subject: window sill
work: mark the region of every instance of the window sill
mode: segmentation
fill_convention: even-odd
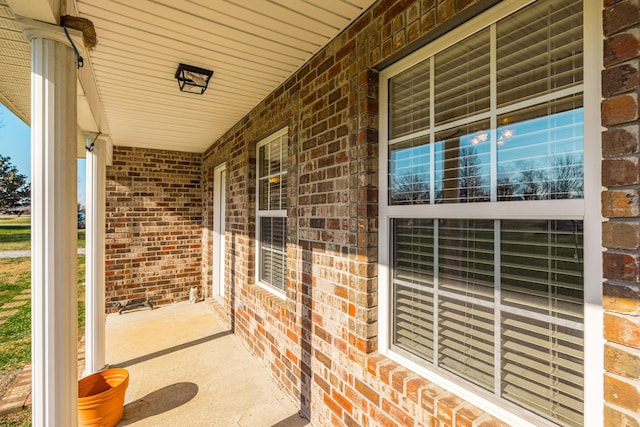
[[[431,417],[447,425],[489,425],[499,427],[508,426],[508,424],[496,418],[438,385],[420,376],[399,363],[380,353],[373,353],[366,359],[367,371],[372,375],[391,387],[396,391],[403,394],[422,409],[428,412]],[[374,393],[373,389],[367,389]]]
[[[267,294],[273,298],[277,298],[282,302],[286,301],[286,293],[283,291],[273,287],[267,284],[257,281],[256,283],[256,287],[262,290]]]
[[[477,425],[505,426],[515,425],[525,427],[556,426],[550,421],[542,418],[504,400],[498,399],[472,384],[457,381],[457,377],[434,371],[393,350],[389,350],[388,353],[373,353],[367,360],[367,369],[370,374],[374,375],[397,391],[402,392],[404,386],[408,397],[433,414],[437,413],[440,421],[440,411],[452,411],[457,413],[461,408],[471,408],[483,415]],[[486,424],[485,420],[492,420],[496,424],[490,423]],[[407,383],[415,381],[413,385]],[[414,393],[418,397],[411,397]],[[442,404],[446,406],[443,410]]]

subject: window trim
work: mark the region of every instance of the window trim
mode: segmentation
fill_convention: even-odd
[[[261,228],[261,218],[265,217],[280,218],[287,218],[287,209],[269,210],[271,209],[260,209],[260,179],[259,168],[260,163],[259,152],[260,148],[272,142],[276,139],[284,137],[288,147],[288,127],[284,127],[259,141],[256,145],[256,205],[255,258],[255,283],[262,288],[282,299],[286,299],[286,274],[287,270],[286,265],[286,220],[285,223],[285,262],[285,289],[280,289],[260,279],[261,262],[260,264],[262,247],[260,238]],[[286,170],[282,171],[282,164],[281,171],[287,174]]]
[[[603,352],[604,340],[602,336],[603,318],[602,299],[601,224],[603,220],[600,209],[601,134],[602,130],[600,117],[601,87],[600,71],[603,67],[601,4],[587,0],[583,0],[583,35],[584,86],[583,97],[584,119],[584,200],[535,201],[546,205],[544,215],[533,215],[523,209],[528,202],[511,201],[474,204],[474,218],[509,219],[549,219],[576,219],[575,212],[579,212],[584,225],[584,417],[598,426],[603,423],[603,387],[604,361]],[[379,352],[456,394],[463,399],[510,424],[526,426],[551,425],[551,422],[451,374],[428,368],[416,358],[391,350],[391,335],[393,330],[391,320],[391,272],[390,262],[391,218],[416,217],[416,212],[420,212],[419,217],[438,218],[467,218],[467,210],[455,210],[452,216],[451,206],[435,205],[408,206],[388,204],[388,84],[389,78],[522,8],[534,2],[534,0],[509,0],[500,3],[381,71],[379,75],[379,136],[380,140],[379,159],[379,256],[378,348]],[[492,212],[497,203],[509,203],[502,215]],[[490,66],[496,67],[493,59]]]

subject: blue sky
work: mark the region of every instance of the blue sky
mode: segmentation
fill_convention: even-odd
[[[9,110],[0,103],[0,155],[11,157],[12,164],[16,166],[20,173],[27,176],[29,183],[31,180],[31,159],[30,128],[23,121],[18,118]],[[86,183],[85,159],[78,159],[78,202],[85,206],[86,194]]]

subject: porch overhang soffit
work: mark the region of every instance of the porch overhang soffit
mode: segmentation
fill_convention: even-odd
[[[297,0],[256,0],[249,2],[238,0],[141,0],[134,2],[106,0],[0,0],[0,65],[9,72],[0,77],[0,101],[29,124],[30,118],[29,94],[30,48],[16,21],[16,15],[56,24],[63,13],[88,19],[95,25],[98,41],[96,48],[84,55],[85,66],[78,71],[79,156],[84,156],[84,139],[92,133],[108,134],[114,145],[194,152],[203,152],[213,143],[368,8],[375,0],[326,0],[320,3]],[[215,71],[209,86],[203,96],[180,92],[174,74],[180,62]]]
[[[31,45],[23,33],[25,27],[31,25],[29,20],[46,24],[58,25],[62,5],[59,0],[0,0],[0,64],[5,71],[0,76],[0,102],[28,125],[31,125],[30,97],[31,87]],[[78,70],[77,98],[78,131],[77,148],[78,157],[85,157],[85,142],[88,136],[100,133],[108,135],[108,126],[103,115],[90,61],[87,65],[88,56],[83,50],[83,56],[85,60],[85,67]],[[82,42],[78,43],[78,47],[82,50]]]

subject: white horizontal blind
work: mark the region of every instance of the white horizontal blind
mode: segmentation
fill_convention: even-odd
[[[424,60],[389,80],[389,204],[464,203],[490,201],[576,199],[583,196],[583,132],[582,87],[583,63],[581,2],[573,0],[540,0],[495,24],[496,37],[492,39],[489,29],[483,30]],[[496,56],[496,110],[491,112],[491,74],[489,64],[492,45]],[[433,62],[435,84],[430,86],[430,66]],[[429,125],[428,113],[433,116],[433,124]],[[433,112],[428,101],[434,97]],[[496,164],[492,168],[491,159],[495,154]],[[422,79],[416,75],[423,71]]]
[[[571,426],[584,425],[584,284],[582,212],[575,203],[562,215],[576,220],[559,220],[544,210],[555,200],[584,199],[583,23],[582,0],[539,0],[389,77],[388,92],[388,177],[388,205],[408,205],[401,210],[389,208],[391,279],[391,342],[394,349],[449,372],[556,423]],[[495,208],[495,216],[474,219],[474,203]],[[449,203],[452,216],[470,219],[445,219]],[[520,212],[508,205],[526,207]]]
[[[439,53],[435,57],[435,126],[440,125],[481,113],[489,111],[490,105],[490,37],[489,30],[485,29]]]
[[[439,221],[438,247],[439,285],[440,290],[467,297],[490,301],[494,299],[494,249],[493,220],[455,220],[450,219]]]
[[[429,361],[433,361],[434,339],[434,308],[433,289],[434,267],[434,233],[433,220],[398,219],[394,221],[393,236],[395,247],[393,288],[395,304],[394,309],[394,342],[401,347],[414,354]]]
[[[581,324],[583,320],[583,304],[584,298],[582,264],[583,231],[581,221],[506,221],[502,221],[502,255],[501,271],[502,281],[501,291],[503,304],[513,307],[567,320]]]
[[[572,328],[509,313],[502,315],[502,396],[534,412],[554,420],[562,425],[575,426],[584,426],[583,408],[584,404],[583,332]]]
[[[258,149],[259,199],[259,210],[277,210],[286,209],[287,203],[286,197],[287,171],[287,164],[288,158],[287,153],[286,134],[275,138],[268,143],[260,146]]]
[[[441,296],[439,300],[438,310],[439,320],[439,345],[438,350],[440,367],[452,372],[457,375],[490,391],[494,391],[495,357],[493,344],[494,336],[494,310],[467,300],[462,300]]]
[[[494,309],[492,303],[494,299],[494,220],[440,220],[438,230],[438,278],[440,297],[438,306],[439,366],[451,371],[489,390],[493,390],[494,382]]]
[[[502,330],[502,396],[536,412],[556,417],[567,425],[582,425],[583,389],[583,303],[584,299],[583,256],[583,233],[581,221],[502,221],[501,236],[501,289],[503,314],[501,318]]]
[[[286,267],[285,258],[286,253],[285,240],[285,232],[286,218],[272,217],[262,217],[260,220],[260,240],[261,242],[260,279],[265,282],[279,289],[285,290]]]
[[[497,23],[497,69],[498,107],[500,107],[571,87],[583,81],[582,3],[570,0],[543,0]]]
[[[428,128],[430,125],[430,80],[424,76],[429,76],[429,71],[430,65],[428,61],[424,61],[405,72],[401,75],[391,79],[389,83],[390,110],[390,115],[391,121],[389,125],[389,131],[392,138],[396,138],[405,135],[418,132]]]

